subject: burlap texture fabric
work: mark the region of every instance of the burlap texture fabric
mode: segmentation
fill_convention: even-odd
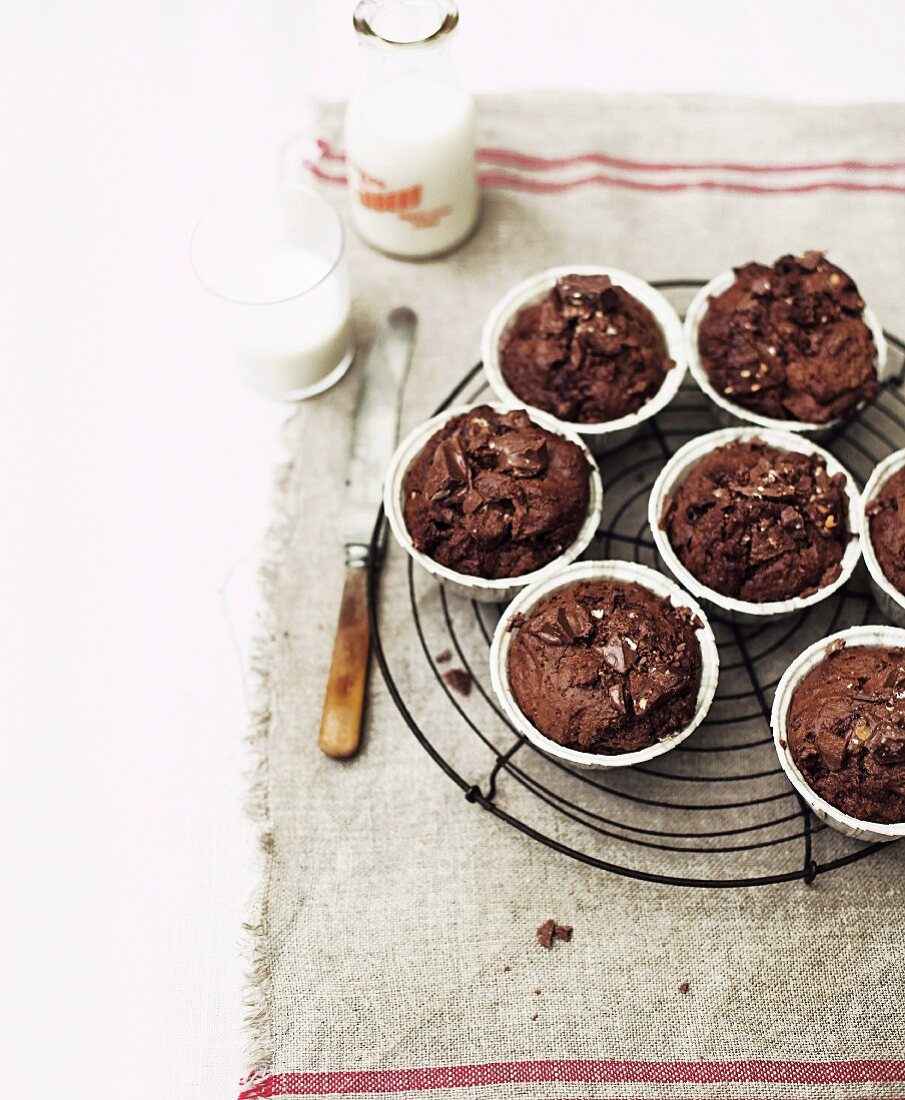
[[[468,802],[409,732],[375,667],[372,671],[365,742],[359,757],[342,764],[320,755],[316,736],[343,575],[338,516],[358,370],[333,391],[300,406],[284,430],[290,460],[278,479],[265,579],[265,624],[256,655],[263,698],[252,735],[259,762],[254,801],[265,853],[262,883],[249,924],[254,948],[251,1075],[242,1087],[246,1097],[421,1091],[444,1097],[889,1097],[905,1095],[905,1029],[902,1022],[905,871],[901,846],[804,883],[707,891],[632,880],[568,859]],[[481,228],[461,250],[434,262],[404,263],[375,254],[349,231],[348,246],[361,345],[387,310],[402,303],[417,310],[421,328],[402,410],[403,431],[428,415],[476,361],[481,325],[490,307],[515,282],[552,264],[603,261],[652,280],[711,276],[737,263],[821,247],[852,274],[888,329],[905,329],[905,106],[808,107],[703,98],[597,98],[589,94],[531,94],[481,100],[480,118],[486,191]],[[391,546],[380,580],[380,631],[395,680],[415,719],[426,726],[461,775],[486,790],[493,754],[468,728],[426,663],[414,629],[404,555]],[[319,184],[345,215],[341,145],[341,107],[321,111]],[[721,871],[731,876],[796,870],[803,856],[798,842],[728,855]],[[583,845],[601,858],[674,875],[682,854],[638,849],[585,833]],[[445,645],[441,602],[430,581],[415,577],[428,648]],[[530,820],[538,799],[504,772],[495,795],[508,813]],[[575,927],[574,938],[547,951],[535,944],[535,928],[549,916]],[[478,669],[487,645],[471,611],[461,617],[461,645]],[[743,784],[745,797],[784,795],[787,781],[773,774]],[[831,859],[857,846],[823,833],[814,837],[815,859]],[[576,824],[549,809],[543,831],[571,845]],[[584,790],[583,803],[606,817],[623,804],[608,792]],[[665,819],[657,806],[635,806],[633,821],[656,830]],[[486,736],[500,749],[512,741],[486,708]],[[644,775],[618,780],[634,794],[663,790]],[[689,801],[715,797],[692,782],[667,788]],[[887,430],[893,444],[905,445],[905,434],[892,403]],[[685,773],[718,768],[712,755],[685,758]],[[793,654],[786,646],[770,657],[777,673]],[[861,619],[856,599],[835,625]],[[552,775],[542,759],[532,759],[534,775]],[[789,171],[752,171],[751,165],[791,166]],[[571,158],[604,149],[608,158]],[[762,714],[746,727],[764,733]]]

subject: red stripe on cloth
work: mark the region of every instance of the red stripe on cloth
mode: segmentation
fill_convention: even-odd
[[[267,1100],[280,1096],[322,1096],[351,1094],[419,1092],[434,1089],[470,1088],[514,1084],[574,1083],[657,1084],[771,1083],[779,1085],[806,1085],[855,1084],[905,1081],[905,1060],[865,1060],[841,1062],[792,1062],[753,1060],[682,1062],[562,1060],[541,1060],[423,1068],[311,1073],[284,1073],[271,1076],[260,1082],[247,1084],[238,1100]]]
[[[342,176],[333,175],[323,171],[317,164],[306,160],[302,164],[311,174],[322,181],[336,183],[344,185],[348,183],[348,177],[344,175]]]
[[[346,159],[345,155],[334,150],[325,139],[319,137],[316,142],[317,147],[322,155],[323,159],[340,162],[344,163]]]
[[[592,164],[625,170],[661,172],[682,171],[720,171],[750,173],[798,173],[818,171],[886,171],[893,172],[905,170],[905,161],[865,161],[849,159],[839,161],[798,164],[749,164],[737,162],[703,162],[693,163],[671,162],[649,162],[615,157],[593,152],[558,158],[548,158],[501,149],[483,147],[477,149],[478,158],[528,170],[546,170],[570,167],[579,164]],[[316,143],[324,159],[344,163],[347,157],[320,137]]]
[[[802,184],[773,187],[744,183],[734,183],[716,180],[679,181],[664,183],[635,180],[598,174],[574,180],[557,182],[532,179],[491,172],[478,174],[482,185],[493,188],[508,188],[535,193],[559,193],[591,185],[616,187],[625,189],[664,193],[701,190],[718,191],[764,195],[787,195],[827,191],[877,192],[905,194],[905,185],[863,183],[843,180],[817,181]]]
[[[600,166],[633,171],[655,172],[720,171],[744,173],[800,173],[818,171],[888,171],[893,172],[905,170],[905,161],[873,162],[854,160],[844,160],[832,162],[797,164],[749,164],[737,162],[647,162],[609,156],[598,153],[587,153],[561,158],[549,158],[492,148],[480,148],[477,155],[483,159],[528,170],[546,170],[564,168],[582,164],[595,164]]]
[[[863,183],[844,180],[821,181],[776,187],[713,180],[653,182],[597,174],[575,180],[555,182],[524,178],[497,172],[486,172],[478,174],[482,186],[495,189],[511,189],[538,194],[556,194],[587,186],[604,186],[658,193],[673,193],[687,191],[720,191],[761,195],[788,195],[827,191],[860,192],[874,192],[905,195],[905,185]],[[326,172],[313,162],[305,161],[303,166],[319,180],[345,185],[348,177]]]

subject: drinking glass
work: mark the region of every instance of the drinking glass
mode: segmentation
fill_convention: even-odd
[[[253,388],[270,397],[286,400],[307,399],[335,384],[346,373],[355,352],[350,319],[350,299],[342,224],[331,204],[312,188],[295,185],[281,188],[260,188],[230,196],[213,207],[198,223],[191,240],[191,263],[200,282],[214,295],[244,379]]]

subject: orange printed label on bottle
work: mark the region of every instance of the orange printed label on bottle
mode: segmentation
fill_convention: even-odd
[[[407,211],[418,207],[421,203],[423,190],[422,185],[418,184],[401,190],[391,191],[372,191],[359,189],[358,194],[359,200],[364,207],[370,210],[381,212],[394,212]]]
[[[452,214],[452,207],[447,205],[434,208],[430,210],[423,210],[407,211],[400,213],[400,217],[416,228],[432,228],[438,225],[442,218]]]
[[[359,168],[355,168],[359,176],[361,184],[369,185],[385,191],[387,186],[385,181],[377,177],[371,176]]]
[[[423,210],[424,185],[419,183],[403,188],[389,190],[385,181],[364,171],[356,165],[352,165],[358,182],[354,192],[360,205],[371,212],[392,214],[416,229],[434,229],[442,220],[453,213],[453,207],[447,204]]]

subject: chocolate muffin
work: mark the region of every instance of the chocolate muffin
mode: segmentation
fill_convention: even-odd
[[[899,592],[905,594],[905,466],[891,476],[867,507],[867,514],[869,521],[869,534],[877,561],[884,575]]]
[[[589,505],[591,469],[580,446],[533,423],[523,410],[499,413],[485,404],[451,419],[431,438],[411,464],[404,481],[404,519],[415,548],[441,564],[463,574],[492,579],[515,577],[534,571],[552,561],[574,541],[586,520]]]
[[[793,695],[787,722],[786,737],[793,760],[811,788],[830,804],[857,819],[888,824],[905,822],[905,649],[860,646],[840,647],[829,650],[827,658],[801,681]]]
[[[635,412],[657,392],[673,362],[668,356],[664,337],[651,311],[606,275],[569,275],[562,277],[541,301],[520,310],[501,340],[499,352],[502,374],[510,389],[527,404],[540,408],[563,420],[585,424],[611,421]]]
[[[702,670],[701,648],[695,633],[703,624],[684,607],[678,607],[639,584],[604,580],[577,581],[539,602],[525,619],[515,621],[515,634],[508,655],[509,682],[520,710],[542,734],[564,747],[612,756],[643,749],[683,729],[694,718]]]
[[[849,540],[847,480],[843,474],[830,476],[820,455],[786,452],[756,439],[729,443],[713,450],[702,459],[664,507],[661,524],[682,564],[705,586],[723,595],[757,603],[780,601],[811,594],[838,578],[845,549]]]
[[[878,391],[876,363],[877,351],[870,328],[863,319],[864,303],[852,278],[818,252],[808,252],[800,257],[785,255],[770,266],[752,262],[735,269],[735,283],[720,295],[711,298],[699,331],[700,361],[715,389],[735,404],[768,417],[822,424],[840,418],[851,418],[861,403],[872,399]]]

